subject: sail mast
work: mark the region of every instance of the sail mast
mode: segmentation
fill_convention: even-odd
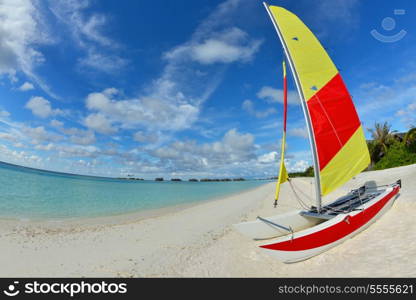
[[[278,35],[281,42],[291,70],[294,77],[295,82],[299,95],[301,99],[301,104],[303,112],[305,117],[309,139],[312,153],[314,169],[315,181],[316,202],[318,213],[321,209],[322,204],[321,195],[321,187],[319,169],[320,171],[319,165],[314,134],[312,127],[310,115],[308,110],[306,106],[306,101],[301,88],[299,79],[291,57],[286,44],[283,38],[277,23],[275,21],[270,11],[267,3],[263,1],[263,4],[270,17]]]
[[[287,112],[287,85],[286,66],[285,61],[284,59],[282,64],[283,70],[283,88],[284,108],[283,129],[283,133],[281,147],[281,152],[280,165],[278,179],[276,185],[276,189],[274,207],[276,207],[279,196],[280,190],[280,185],[285,182],[289,179],[286,169],[284,161],[286,144],[286,134]]]

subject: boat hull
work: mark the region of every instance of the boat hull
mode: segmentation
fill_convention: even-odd
[[[257,240],[261,240],[274,238],[286,235],[288,234],[288,231],[284,230],[258,219],[253,221],[239,223],[233,225],[236,230],[242,234],[252,239]],[[314,218],[309,218],[301,215],[301,210],[290,211],[290,212],[274,216],[267,217],[266,219],[271,222],[290,228],[295,232],[311,227],[319,223],[319,220]]]
[[[270,255],[286,263],[291,263],[304,260],[319,254],[341,243],[347,239],[352,237],[366,228],[385,213],[392,205],[400,189],[399,185],[389,188],[383,193],[349,213],[341,213],[335,217],[325,222],[301,231],[278,238],[265,245],[259,246]]]

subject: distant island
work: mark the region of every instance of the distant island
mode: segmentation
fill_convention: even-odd
[[[143,178],[127,177],[119,177],[115,179],[124,180],[136,180],[141,181],[145,180]]]
[[[200,179],[200,182],[221,182],[238,181],[244,181],[247,179],[241,178],[236,178],[232,179],[228,178],[217,179],[203,178],[205,179]]]
[[[188,182],[229,182],[246,181],[247,179],[240,177],[238,178],[204,178],[200,179],[192,178],[188,179]],[[133,175],[127,175],[127,177],[118,177],[115,179],[121,180],[142,181],[146,179],[133,177]],[[173,182],[181,182],[186,180],[187,179],[175,178],[171,178],[170,181]],[[162,177],[158,177],[154,178],[154,181],[161,182],[169,180]],[[249,179],[252,180],[270,180],[267,178],[263,179]]]
[[[223,182],[240,181],[244,181],[247,179],[241,178],[206,178],[200,179],[192,178],[187,180],[190,182]],[[179,182],[184,181],[180,178],[171,178],[170,181],[175,182]],[[158,182],[164,181],[164,178],[162,177],[158,177],[153,180],[155,181],[160,181]]]

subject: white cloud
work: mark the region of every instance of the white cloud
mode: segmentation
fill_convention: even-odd
[[[260,111],[255,109],[252,101],[247,99],[242,104],[242,108],[250,114],[253,115],[258,118],[264,118],[268,116],[277,112],[276,109],[272,108],[268,108],[267,110]]]
[[[270,103],[277,103],[275,102],[283,103],[283,90],[270,87],[271,86],[263,86],[259,91],[257,94],[257,98],[263,99]],[[288,91],[288,104],[294,104],[292,105],[300,104],[300,100],[297,92],[295,91],[290,91],[292,90]]]
[[[324,0],[318,1],[298,0],[297,5],[302,9],[308,12],[303,21],[314,29],[315,34],[321,39],[331,37],[331,39],[347,39],[352,37],[351,31],[357,30],[359,28],[360,20],[360,14],[359,9],[360,1],[356,0]]]
[[[24,144],[20,142],[16,142],[18,143],[14,143],[13,146],[13,147],[18,148],[24,148],[28,147]]]
[[[90,145],[95,143],[96,139],[94,133],[88,130],[84,130],[77,128],[64,128],[62,122],[55,120],[50,121],[63,135],[62,135],[46,130],[44,126],[30,127],[20,123],[10,122],[6,125],[10,127],[7,132],[0,133],[0,138],[13,142],[15,147],[22,147],[27,143],[31,143],[36,150],[51,151],[59,152],[61,156],[80,155],[84,152],[88,157],[92,156],[92,152],[97,156],[99,152],[94,148],[91,148]],[[95,149],[94,151],[90,149]]]
[[[347,0],[349,1],[341,0],[323,0],[316,4],[316,8],[318,12],[318,17],[323,21],[335,21],[338,23],[342,21],[344,26],[354,27],[358,25],[359,18],[359,14],[357,12],[358,0]]]
[[[155,150],[151,150],[148,154],[160,159],[162,165],[170,170],[181,171],[197,171],[213,169],[214,168],[235,165],[256,159],[254,143],[254,137],[250,134],[241,134],[235,129],[230,129],[223,137],[220,141],[209,143],[199,144],[195,141],[178,141],[164,147],[161,147]]]
[[[165,58],[172,60],[183,59],[181,60],[190,59],[202,64],[226,63],[232,63],[238,61],[245,62],[250,61],[258,50],[262,42],[259,40],[254,40],[250,39],[247,33],[236,27],[232,27],[220,32],[215,32],[208,34],[200,40],[195,38],[183,45],[178,46],[165,54]]]
[[[35,147],[35,149],[39,150],[48,151],[55,150],[56,148],[55,144],[51,143],[47,143],[49,144],[44,145],[46,144],[37,144]]]
[[[258,157],[258,162],[264,164],[268,164],[273,163],[278,161],[278,153],[275,151],[271,151],[273,152],[266,153]]]
[[[0,36],[0,73],[14,73],[19,70],[31,72],[34,65],[44,60],[43,56],[40,52],[36,50],[34,46],[48,41],[47,37],[41,34],[40,24],[36,16],[36,8],[32,2],[21,0],[3,0],[0,7],[0,32],[2,33]]]
[[[400,77],[398,76],[392,85],[388,86],[375,82],[363,84],[360,87],[355,93],[353,101],[356,105],[356,108],[361,120],[364,120],[367,124],[371,125],[383,118],[396,126],[399,124],[394,124],[396,121],[400,122],[405,126],[415,125],[416,121],[413,110],[415,101],[416,87],[416,77],[412,77],[409,72],[405,75]],[[392,118],[392,116],[400,117],[398,118]]]
[[[297,128],[289,129],[288,134],[292,136],[300,137],[304,138],[308,138],[308,133],[306,128],[304,127],[302,128]]]
[[[64,113],[62,110],[58,109],[52,109],[50,102],[42,97],[36,96],[37,97],[33,97],[26,103],[25,108],[30,109],[34,115],[42,118],[46,118],[50,116],[62,115]]]
[[[63,126],[64,124],[64,123],[58,120],[54,119],[50,121],[50,125],[53,127],[58,128]]]
[[[96,131],[103,134],[111,134],[116,132],[117,130],[116,128],[112,127],[111,121],[103,114],[99,113],[94,113],[89,115],[85,118],[84,122],[87,127]]]
[[[155,133],[151,133],[147,134],[142,131],[136,131],[138,132],[134,133],[133,138],[135,141],[143,143],[149,143],[153,144],[157,142],[159,140],[159,136]]]
[[[358,0],[324,0],[319,2],[317,6],[321,14],[325,14],[322,17],[328,18],[333,20],[337,20],[341,19],[345,22],[349,22],[348,18],[349,19],[353,19],[355,14],[355,9],[359,2]]]
[[[61,146],[56,146],[56,150],[58,151],[58,155],[61,157],[76,157],[91,158],[95,158],[99,156],[100,154],[100,150],[98,147],[91,145],[59,145]]]
[[[404,123],[407,127],[411,127],[416,126],[416,102],[415,102],[407,105],[406,109],[398,110],[395,115],[401,118],[402,123]]]
[[[50,9],[57,19],[68,26],[76,42],[82,47],[87,47],[86,42],[95,42],[103,46],[113,46],[117,44],[102,33],[103,28],[102,27],[106,25],[107,21],[106,17],[101,14],[94,13],[89,16],[84,12],[90,7],[90,0],[76,1],[70,1],[50,1]]]
[[[105,15],[96,13],[88,13],[88,9],[90,5],[90,1],[85,0],[83,1],[50,1],[50,9],[57,19],[64,24],[65,24],[77,46],[85,51],[85,56],[78,60],[79,66],[87,67],[104,72],[111,73],[118,71],[126,65],[128,61],[114,52],[121,46],[119,44],[104,34],[104,27],[108,24],[108,20]]]
[[[310,165],[311,164],[304,160],[297,160],[299,161],[295,161],[294,164],[291,161],[288,165],[287,163],[286,166],[289,172],[302,172],[306,170]],[[285,162],[286,164],[286,159]]]
[[[93,145],[84,145],[64,144],[48,143],[46,144],[39,144],[35,145],[35,149],[37,150],[55,152],[59,158],[64,158],[96,158],[105,153],[99,149],[99,148]]]
[[[0,144],[0,160],[2,161],[14,163],[21,165],[28,165],[34,167],[38,166],[37,167],[41,166],[42,158],[29,152],[23,151],[19,151],[13,150],[4,145]]]
[[[100,53],[94,50],[90,50],[86,56],[78,60],[81,66],[86,66],[98,70],[105,72],[110,73],[116,72],[123,68],[128,62],[127,60],[120,57],[116,55],[112,55]]]
[[[38,48],[42,45],[49,44],[54,42],[44,21],[44,17],[41,11],[38,7],[39,3],[37,1],[15,0],[3,0],[0,4],[0,75],[7,74],[12,81],[17,81],[16,75],[20,70],[33,81],[37,83],[42,89],[52,97],[57,98],[50,90],[50,89],[35,72],[36,67],[44,62],[45,58]]]
[[[8,111],[0,109],[0,117],[5,118],[9,117],[10,115],[10,113]]]
[[[17,140],[18,140],[16,136],[15,136],[10,133],[4,132],[0,132],[0,139],[6,140],[12,142],[17,142]]]
[[[59,121],[55,120],[52,120],[55,126],[52,126],[56,128],[60,131],[60,132],[66,135],[73,144],[84,145],[90,145],[96,142],[96,138],[94,132],[90,130],[85,130],[77,128],[71,127],[73,128],[67,128],[63,127],[63,123]]]
[[[96,138],[94,133],[91,131],[88,131],[84,132],[79,135],[73,135],[70,137],[70,141],[75,144],[82,145],[90,145],[95,143],[96,142]]]
[[[92,14],[91,17],[83,22],[81,19],[78,19],[77,25],[80,25],[76,28],[81,31],[84,36],[90,40],[94,41],[101,45],[106,46],[114,46],[114,41],[104,35],[101,31],[102,27],[107,24],[107,20],[105,16],[101,14]],[[77,12],[75,9],[74,13],[74,17],[76,17]]]
[[[33,90],[34,88],[33,84],[29,82],[25,82],[18,88],[20,91],[24,91]]]
[[[43,126],[33,127],[35,128],[24,126],[26,127],[22,127],[22,131],[25,135],[25,137],[27,137],[32,140],[31,141],[32,144],[40,144],[46,142],[55,142],[59,141],[63,139],[63,137],[57,134],[52,133],[47,131]]]
[[[85,123],[88,127],[102,133],[111,133],[115,131],[111,126],[120,126],[124,128],[133,128],[139,125],[143,125],[150,129],[157,129],[171,131],[186,129],[196,120],[199,113],[199,108],[184,101],[170,102],[156,98],[136,98],[124,100],[117,100],[114,98],[117,93],[117,89],[107,89],[99,93],[92,93],[87,96],[86,105],[89,110],[98,112],[88,116]],[[108,124],[104,126],[105,130],[102,129],[103,123]]]

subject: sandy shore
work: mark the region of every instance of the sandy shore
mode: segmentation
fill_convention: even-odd
[[[32,276],[49,277],[104,277],[108,276],[135,277],[334,277],[416,277],[416,224],[414,220],[416,211],[416,165],[392,169],[362,173],[330,197],[327,201],[368,181],[374,180],[378,184],[387,184],[401,178],[403,183],[401,194],[391,209],[384,216],[362,233],[321,255],[296,264],[284,264],[269,257],[256,246],[260,243],[249,240],[233,230],[232,224],[247,220],[254,220],[257,215],[266,216],[300,208],[288,184],[283,185],[279,207],[272,209],[274,186],[273,182],[249,191],[221,199],[179,209],[160,211],[148,217],[130,215],[96,219],[61,222],[20,222],[9,220],[0,220],[0,243],[2,251],[0,258],[0,277],[28,277]],[[305,202],[312,204],[313,185],[308,178],[294,180],[294,185],[302,191]]]

